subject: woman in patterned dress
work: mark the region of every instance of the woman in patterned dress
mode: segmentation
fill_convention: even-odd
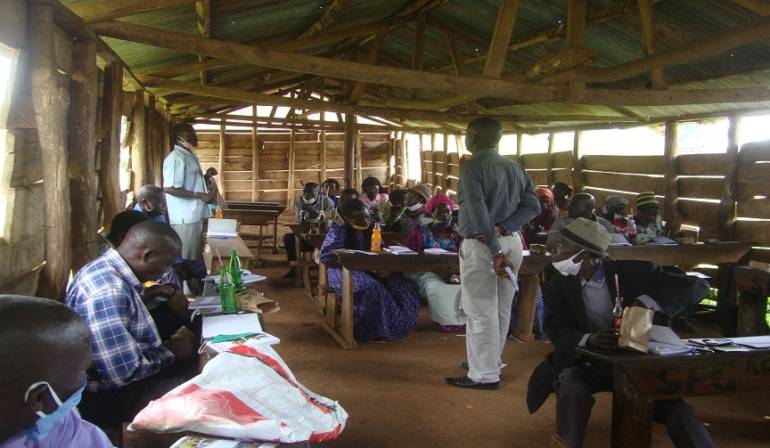
[[[412,331],[416,323],[420,308],[419,298],[414,283],[399,274],[391,274],[384,278],[372,273],[353,271],[353,290],[354,338],[359,341],[386,341],[404,338]],[[369,250],[371,243],[370,217],[368,208],[359,200],[351,200],[341,206],[340,213],[345,224],[334,224],[327,234],[320,252],[320,261],[328,267],[327,272],[328,285],[335,290],[339,302],[342,296],[342,271],[334,251],[340,249]]]
[[[444,332],[465,332],[466,317],[461,308],[459,274],[444,276],[431,272],[407,273],[406,276],[416,282],[421,296],[427,300],[432,320],[438,325],[439,331]],[[458,253],[461,241],[456,224],[452,220],[452,212],[456,207],[454,201],[446,195],[438,194],[426,205],[425,209],[432,217],[433,222],[415,227],[407,243],[408,247],[417,252],[422,252],[426,249],[437,248],[452,252]]]

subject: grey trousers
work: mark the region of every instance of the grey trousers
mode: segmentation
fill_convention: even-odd
[[[468,377],[475,381],[488,383],[500,381],[501,357],[507,337],[512,305],[515,289],[511,280],[496,275],[493,269],[492,255],[488,246],[474,239],[465,239],[462,244],[460,252],[461,294],[462,308],[467,315],[466,332],[466,345],[469,368]],[[517,275],[523,259],[522,246],[518,234],[499,238],[504,254],[514,265],[513,271]]]
[[[612,370],[609,366],[595,367],[585,364],[561,370],[555,385],[557,393],[556,420],[558,434],[563,438],[569,448],[578,448],[583,446],[583,440],[595,400],[592,394],[603,391],[611,391],[613,385]],[[656,422],[665,424],[671,441],[678,448],[709,448],[715,446],[703,424],[696,418],[693,408],[682,399],[654,401],[653,405],[653,417]]]
[[[171,226],[181,238],[182,242],[182,250],[181,257],[185,259],[194,260],[198,260],[202,258],[202,241],[203,221],[199,221],[195,223],[181,224],[172,224]]]

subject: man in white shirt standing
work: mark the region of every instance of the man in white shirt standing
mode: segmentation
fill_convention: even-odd
[[[172,135],[174,143],[174,148],[164,161],[163,170],[163,182],[170,224],[179,235],[182,241],[182,259],[197,260],[201,259],[202,251],[201,243],[203,226],[203,220],[212,216],[208,204],[216,199],[217,188],[213,188],[207,192],[205,179],[198,158],[193,152],[199,143],[193,125],[186,123],[175,125]]]

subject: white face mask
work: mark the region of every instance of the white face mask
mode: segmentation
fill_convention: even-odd
[[[419,202],[411,206],[409,206],[406,208],[410,211],[418,211],[422,209],[424,205],[422,202]]]
[[[580,271],[583,261],[575,262],[574,259],[579,255],[583,253],[583,251],[581,251],[569,258],[564,260],[552,263],[553,267],[562,275],[566,276],[573,275],[577,275]]]

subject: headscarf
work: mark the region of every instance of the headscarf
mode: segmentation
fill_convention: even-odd
[[[424,209],[427,214],[432,214],[436,207],[441,204],[445,204],[450,207],[451,210],[455,210],[458,208],[456,204],[452,198],[447,195],[443,193],[438,193],[429,200],[426,204]]]

